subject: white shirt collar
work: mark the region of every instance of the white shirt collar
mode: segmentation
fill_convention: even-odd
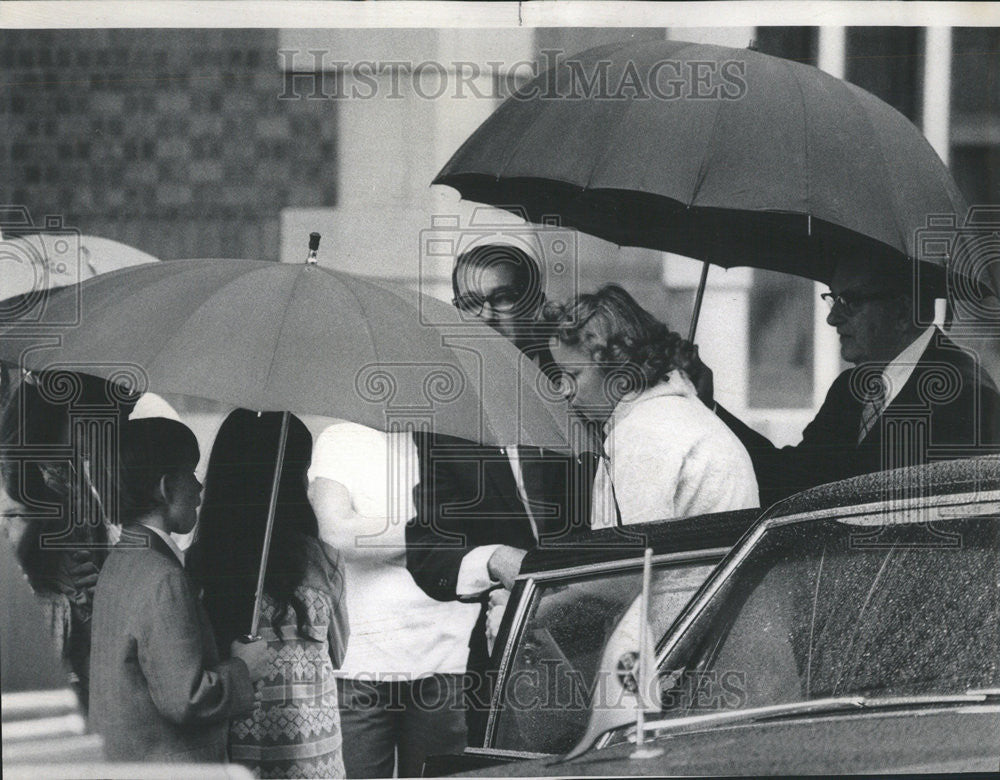
[[[914,369],[928,346],[936,331],[935,326],[930,326],[883,369],[882,376],[886,390],[886,398],[884,406],[889,406],[912,375]]]
[[[183,567],[185,564],[184,552],[178,546],[169,534],[156,527],[143,523],[142,525],[155,533],[166,543],[168,547],[178,560]]]

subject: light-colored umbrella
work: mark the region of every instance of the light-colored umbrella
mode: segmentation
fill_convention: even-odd
[[[256,631],[289,411],[343,418],[381,429],[424,429],[494,445],[523,444],[566,452],[571,418],[563,401],[547,395],[548,381],[516,347],[482,323],[464,320],[452,307],[401,287],[332,270],[313,263],[298,265],[242,260],[192,260],[155,263],[105,274],[76,286],[53,291],[36,321],[16,321],[0,331],[0,358],[40,372],[56,366],[135,385],[131,388],[204,397],[257,411],[285,411],[251,635]]]
[[[198,396],[260,411],[289,411],[348,419],[376,428],[413,422],[453,436],[492,445],[521,444],[560,450],[568,448],[563,402],[548,395],[547,380],[519,350],[493,330],[445,304],[402,287],[310,264],[288,264],[242,260],[165,261],[104,274],[75,287],[51,292],[40,317],[12,323],[0,331],[0,358],[40,371],[54,364],[116,380],[131,370],[139,375],[140,384],[160,392]],[[58,336],[58,344],[44,345],[42,335]]]
[[[58,287],[75,284],[113,270],[158,261],[156,257],[129,245],[110,239],[89,235],[81,235],[68,231],[22,235],[9,235],[0,239],[0,300]]]
[[[81,235],[73,230],[37,233],[21,233],[8,230],[8,234],[0,237],[0,328],[9,321],[24,317],[32,318],[41,311],[51,290],[75,284],[113,270],[157,261],[156,257],[124,243],[92,235]],[[4,407],[19,379],[6,364],[0,368],[0,410]]]

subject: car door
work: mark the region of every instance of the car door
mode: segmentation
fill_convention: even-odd
[[[584,733],[598,681],[596,677],[601,655],[609,636],[641,590],[642,557],[534,573],[517,584],[494,652],[501,653],[499,671],[483,746],[466,752],[508,760],[558,754],[570,750]],[[728,548],[654,555],[650,613],[653,635],[662,640],[674,621],[724,555]]]

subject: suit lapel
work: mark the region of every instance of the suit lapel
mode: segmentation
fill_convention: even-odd
[[[956,355],[961,351],[936,327],[935,332],[924,351],[920,356],[903,386],[882,412],[879,420],[862,443],[863,447],[877,449],[882,457],[882,436],[885,415],[901,414],[908,407],[913,410],[910,414],[919,414],[920,410],[926,409],[929,405],[928,399],[922,396],[921,387],[927,370],[937,364],[955,366]],[[898,464],[879,464],[887,468]]]
[[[966,354],[939,329],[935,329],[935,332],[907,380],[888,408],[914,405],[925,406],[929,403],[926,398],[921,397],[920,385],[927,370],[937,364],[942,364],[957,369],[961,373],[961,369],[957,364],[959,357]],[[962,381],[969,381],[963,375]]]

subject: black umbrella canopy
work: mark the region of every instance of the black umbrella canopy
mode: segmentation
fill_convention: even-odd
[[[556,215],[562,224],[619,244],[674,252],[727,267],[751,265],[827,282],[837,256],[867,256],[874,264],[919,257],[919,234],[932,215],[965,213],[966,205],[948,170],[918,129],[900,113],[864,90],[807,65],[747,50],[677,41],[643,41],[605,45],[562,60],[507,99],[460,148],[433,181],[456,188],[464,198],[514,211],[537,223]]]

